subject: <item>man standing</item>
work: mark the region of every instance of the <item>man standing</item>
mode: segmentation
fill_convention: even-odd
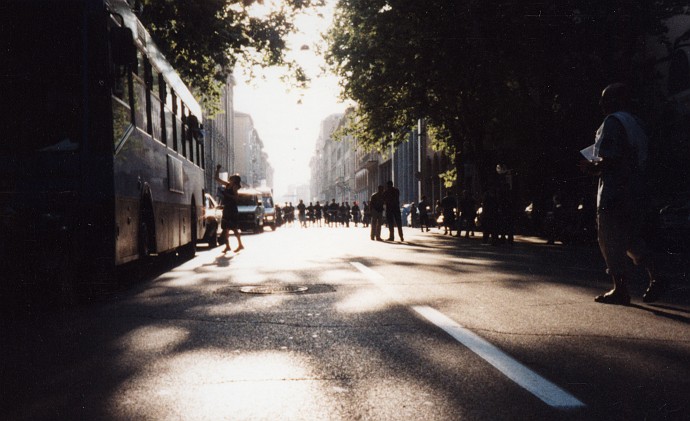
[[[387,187],[384,193],[384,197],[386,217],[389,230],[389,236],[387,241],[394,241],[394,231],[396,225],[401,242],[404,242],[402,227],[402,220],[399,201],[400,191],[393,186],[393,182],[389,180],[387,183]]]
[[[580,168],[587,173],[599,176],[597,202],[598,242],[613,282],[613,289],[595,298],[596,302],[611,304],[629,305],[630,297],[627,286],[629,275],[626,270],[627,257],[631,258],[635,264],[645,266],[649,277],[649,286],[643,297],[643,302],[652,302],[658,299],[666,286],[655,278],[651,257],[640,235],[643,219],[644,187],[645,183],[644,172],[647,156],[647,137],[638,119],[629,112],[630,98],[627,86],[621,83],[615,83],[605,88],[600,99],[600,105],[606,117],[597,131],[591,159],[581,161]]]
[[[381,185],[378,186],[378,191],[374,193],[371,197],[369,205],[371,217],[371,223],[370,236],[371,240],[375,240],[382,241],[381,235],[381,227],[383,222],[384,200],[383,196],[384,192],[384,187]]]
[[[441,201],[441,205],[442,209],[444,230],[444,235],[453,235],[452,232],[455,225],[455,215],[457,204],[455,197],[448,191],[445,197]]]
[[[422,196],[421,200],[418,205],[419,218],[420,222],[420,226],[422,233],[426,229],[427,233],[429,230],[429,224],[430,226],[429,217],[429,204],[426,196]]]

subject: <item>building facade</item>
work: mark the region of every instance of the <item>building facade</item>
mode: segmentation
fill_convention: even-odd
[[[239,174],[243,182],[243,186],[254,188],[262,187],[267,188],[273,188],[273,177],[274,171],[264,150],[264,146],[257,130],[255,129],[252,117],[248,114],[240,112],[234,112],[234,145],[232,157],[232,173]]]
[[[205,139],[206,145],[205,149],[206,179],[206,189],[214,195],[218,188],[217,182],[214,179],[215,166],[220,165],[227,171],[231,173],[235,170],[233,169],[234,131],[234,98],[233,91],[235,84],[234,78],[231,75],[222,89],[220,105],[220,109],[213,117],[205,119]]]

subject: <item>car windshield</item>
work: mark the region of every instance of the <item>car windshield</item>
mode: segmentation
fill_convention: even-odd
[[[264,196],[263,198],[262,196],[263,206],[267,208],[272,208],[273,206],[273,202],[271,197],[268,197]]]
[[[237,205],[240,206],[256,206],[258,202],[256,196],[250,195],[244,195],[240,194],[238,197],[237,201]]]

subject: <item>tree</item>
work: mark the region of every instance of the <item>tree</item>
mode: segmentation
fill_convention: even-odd
[[[251,7],[258,3],[263,4],[263,0],[142,0],[143,8],[140,18],[168,59],[179,71],[183,79],[192,86],[211,104],[217,97],[219,84],[224,83],[238,62],[266,66],[283,65],[292,71],[293,81],[299,85],[304,85],[308,80],[300,67],[285,59],[286,36],[295,30],[293,23],[296,14],[306,9],[323,5],[324,0],[286,0],[262,18],[251,15]]]
[[[664,34],[663,19],[679,13],[687,13],[684,2],[672,0],[649,2],[584,0],[533,2],[495,0],[450,2],[442,0],[339,0],[334,25],[329,33],[327,58],[334,72],[341,77],[343,96],[358,103],[355,131],[361,141],[373,148],[384,149],[403,140],[403,133],[419,118],[425,118],[433,129],[436,146],[449,156],[461,181],[463,162],[474,161],[484,175],[491,173],[498,160],[511,160],[510,165],[522,165],[527,179],[534,178],[535,190],[541,190],[539,184],[553,177],[567,178],[576,166],[566,160],[591,141],[599,119],[597,103],[599,92],[610,81],[625,80],[637,87],[646,86],[649,77],[640,45],[644,36]]]

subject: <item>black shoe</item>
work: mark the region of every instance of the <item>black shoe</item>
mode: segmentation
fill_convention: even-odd
[[[595,297],[595,302],[607,304],[620,305],[626,306],[630,304],[630,295],[626,292],[621,292],[613,290],[601,295]]]
[[[658,280],[652,280],[643,296],[643,302],[647,303],[651,303],[657,301],[665,291],[667,285],[663,282]]]

